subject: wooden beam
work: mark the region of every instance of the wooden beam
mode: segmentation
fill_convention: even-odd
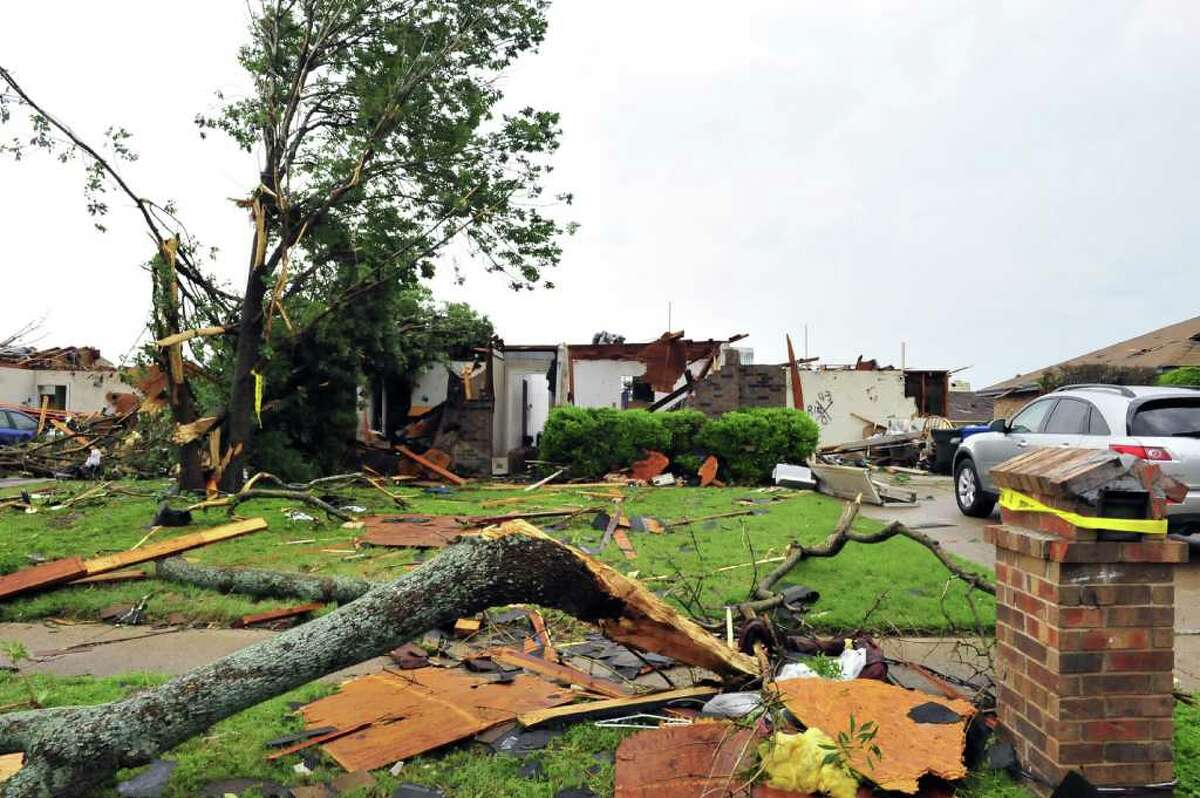
[[[189,330],[173,334],[156,341],[155,344],[160,348],[165,348],[188,341],[193,338],[200,337],[206,337],[218,335],[225,333],[227,328],[223,326],[214,326]]]
[[[467,484],[467,481],[461,477],[414,452],[404,445],[396,444],[393,448],[407,458],[421,466],[424,469],[442,477],[453,484],[461,486]]]

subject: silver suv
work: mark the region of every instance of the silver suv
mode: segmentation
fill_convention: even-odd
[[[1097,385],[1065,386],[1032,401],[1007,421],[999,418],[991,423],[989,432],[969,435],[955,452],[953,470],[956,500],[961,511],[968,516],[989,517],[999,496],[989,474],[992,467],[1033,447],[1066,446],[1109,449],[1138,456],[1159,465],[1164,473],[1189,485],[1186,501],[1168,507],[1170,531],[1188,534],[1200,531],[1200,390],[1160,387]]]

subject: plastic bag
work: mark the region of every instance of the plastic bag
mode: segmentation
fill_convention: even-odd
[[[810,728],[802,734],[777,733],[759,746],[759,753],[768,784],[773,787],[805,793],[821,793],[834,798],[856,798],[858,787],[858,779],[837,763],[825,764],[824,760],[830,751],[820,746],[833,744],[832,740],[820,729]]]

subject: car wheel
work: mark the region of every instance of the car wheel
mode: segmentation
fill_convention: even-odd
[[[961,512],[967,516],[985,518],[991,515],[996,502],[996,497],[984,491],[976,468],[971,458],[963,458],[955,468],[954,480],[955,497]]]

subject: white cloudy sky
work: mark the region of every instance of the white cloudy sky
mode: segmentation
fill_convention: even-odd
[[[567,244],[555,291],[515,294],[468,262],[464,287],[443,276],[434,281],[442,298],[469,300],[489,314],[509,343],[580,341],[601,328],[645,340],[664,330],[671,301],[674,326],[697,338],[748,332],[759,362],[782,360],[784,333],[809,329],[810,352],[839,363],[861,354],[894,363],[905,340],[910,366],[974,367],[964,375],[979,386],[1197,313],[1200,159],[1200,4],[1192,2],[872,2],[661,0],[557,0],[546,45],[505,78],[510,101],[562,111],[565,134],[553,187],[576,193],[570,216],[583,227]],[[245,30],[245,5],[235,0],[83,2],[8,4],[0,34],[0,58],[47,106],[91,138],[114,122],[131,129],[142,157],[127,173],[144,194],[176,200],[192,232],[223,249],[222,273],[241,277],[250,230],[228,198],[247,194],[255,163],[214,137],[200,141],[191,118],[212,106],[214,90],[236,91],[242,79],[232,58]],[[142,332],[149,282],[137,266],[149,250],[137,217],[122,204],[110,217],[108,235],[94,233],[80,198],[77,173],[38,158],[20,165],[0,161],[0,329],[46,312],[46,345],[95,343],[113,360],[128,351]]]

